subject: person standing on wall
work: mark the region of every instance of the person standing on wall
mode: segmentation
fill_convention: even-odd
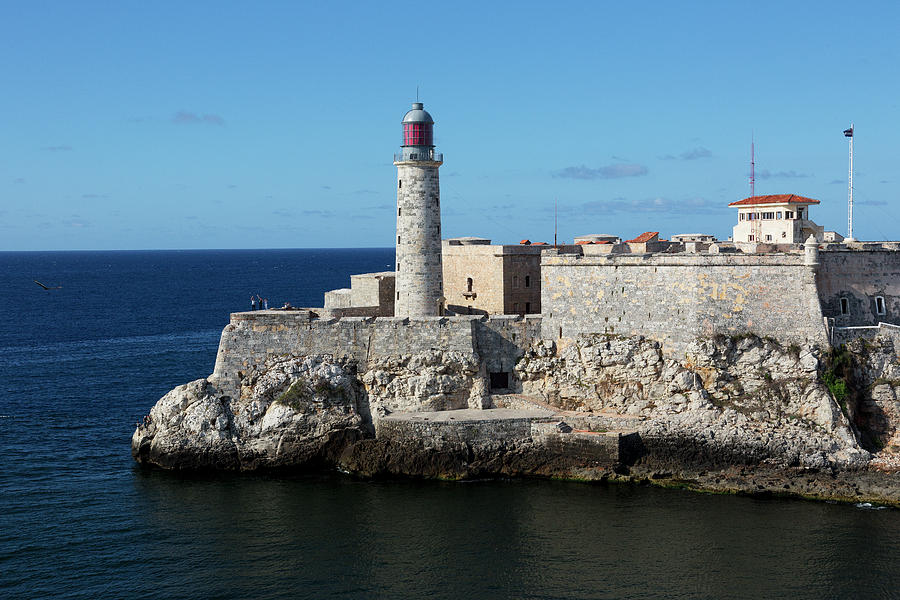
[[[256,298],[252,293],[250,298],[251,306],[251,311],[255,311],[256,309]]]

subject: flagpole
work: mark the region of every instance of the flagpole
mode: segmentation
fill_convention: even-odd
[[[849,171],[848,184],[849,188],[848,193],[848,240],[852,241],[854,240],[853,231],[853,155],[854,129],[853,123],[851,123],[850,131],[849,156]]]

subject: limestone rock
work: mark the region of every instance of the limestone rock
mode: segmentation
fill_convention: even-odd
[[[198,469],[247,470],[276,467],[314,465],[340,453],[346,445],[366,436],[357,406],[359,392],[352,365],[335,362],[326,357],[272,358],[260,370],[247,374],[241,382],[242,395],[236,399],[220,394],[205,378],[180,386],[166,394],[151,410],[149,422],[137,428],[132,439],[132,454],[138,462],[174,469]]]
[[[693,447],[694,458],[719,464],[752,464],[764,461],[784,466],[797,465],[811,467],[863,465],[867,455],[851,432],[849,421],[818,376],[820,353],[817,347],[785,348],[773,341],[750,336],[698,339],[688,346],[683,359],[665,356],[659,343],[644,339],[599,335],[583,335],[559,353],[548,353],[545,347],[529,349],[515,369],[525,393],[541,396],[550,404],[566,410],[610,411],[646,417],[641,434],[664,445],[678,457],[681,446]]]

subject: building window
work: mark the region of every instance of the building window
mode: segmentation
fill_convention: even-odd
[[[524,286],[525,288],[529,288],[530,286],[530,276],[528,275],[526,275],[524,279]]]
[[[799,219],[803,219],[803,209],[798,209],[797,212],[797,218]]]
[[[401,270],[400,269],[400,264],[398,261],[397,266],[397,271]]]
[[[846,298],[841,298],[840,301],[840,309],[841,315],[848,315],[849,313],[849,300]]]
[[[512,286],[513,288],[517,288],[519,287],[519,283],[518,276],[514,275],[512,279]]]
[[[398,208],[398,216],[401,216],[402,214],[402,208]]]
[[[880,296],[875,297],[876,305],[876,313],[879,315],[885,315],[886,313],[884,297]]]
[[[739,216],[739,221],[744,221],[745,219],[746,214],[744,213],[740,213]]]
[[[519,304],[517,303],[513,303],[513,311],[514,313],[518,313],[519,311]]]
[[[526,302],[525,305],[525,313],[530,314],[531,312],[531,304],[530,302]]]
[[[396,299],[399,300],[400,298],[400,292],[396,292]]]
[[[397,243],[400,244],[400,236],[398,235],[397,239]]]
[[[784,231],[782,231],[781,236],[782,238],[786,238],[787,236],[786,232]]]
[[[773,238],[772,237],[772,236],[768,234],[765,236],[765,240],[768,242],[771,242]]]
[[[467,278],[467,292],[472,292],[473,290],[473,280],[471,277]]]
[[[788,219],[793,219],[794,217],[793,211],[786,211],[785,214],[785,218]]]
[[[775,214],[777,215],[777,219],[780,220],[783,218],[783,215],[781,211],[779,211]]]
[[[402,180],[398,180],[398,189],[402,189]]]
[[[748,236],[748,240],[749,242],[753,242],[754,240],[754,234],[753,236],[752,234]]]

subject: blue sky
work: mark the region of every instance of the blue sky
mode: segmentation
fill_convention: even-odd
[[[810,216],[828,229],[846,232],[847,142],[841,131],[855,122],[855,233],[861,239],[900,239],[897,133],[900,129],[900,46],[896,32],[900,10],[895,3],[863,3],[851,10],[841,2],[747,3],[558,3],[42,2],[3,2],[0,34],[0,250],[391,246],[394,234],[395,176],[392,154],[400,144],[400,121],[417,91],[436,121],[435,140],[445,159],[441,174],[444,237],[479,235],[503,242],[553,240],[553,202],[558,201],[560,240],[587,233],[705,232],[727,237],[737,216],[726,204],[748,196],[750,139],[757,140],[757,193],[795,193],[822,200]]]

